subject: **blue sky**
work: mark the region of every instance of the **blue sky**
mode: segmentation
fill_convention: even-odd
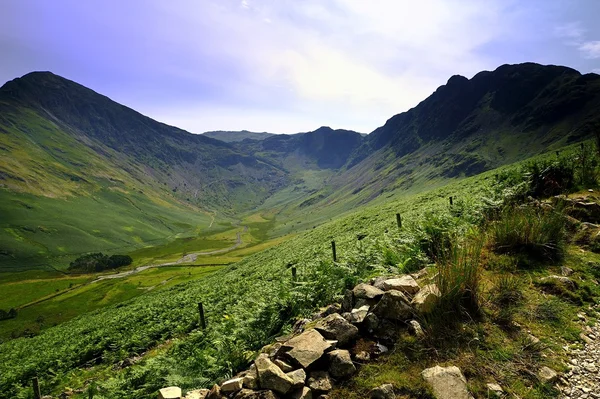
[[[415,106],[456,73],[470,78],[480,70],[492,70],[505,63],[535,62],[570,66],[584,73],[600,72],[600,1],[596,0],[262,0],[54,0],[2,0],[0,4],[0,80],[4,82],[35,70],[48,70],[85,85],[155,119],[198,133],[211,130],[246,130],[290,133],[313,130],[323,125],[369,133],[393,115]]]

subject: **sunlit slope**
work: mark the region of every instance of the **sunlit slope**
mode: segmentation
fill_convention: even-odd
[[[480,72],[470,79],[460,76],[454,76],[430,96],[411,110],[394,116],[364,139],[363,144],[350,155],[348,162],[342,170],[328,179],[326,187],[312,192],[310,197],[311,207],[307,210],[300,205],[308,199],[298,200],[287,212],[299,216],[311,211],[317,215],[338,214],[368,203],[445,184],[449,180],[472,175],[587,139],[600,132],[600,74],[582,74],[570,68],[526,63],[514,65],[504,65],[493,71]]]

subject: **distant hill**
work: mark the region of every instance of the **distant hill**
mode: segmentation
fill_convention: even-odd
[[[242,141],[247,139],[252,140],[263,140],[267,138],[276,135],[272,133],[261,132],[263,133],[245,131],[218,131],[206,132],[202,134],[208,137],[230,143]]]
[[[350,156],[363,142],[363,135],[353,131],[337,129],[323,126],[314,131],[289,135],[284,134],[270,136],[260,141],[236,143],[235,147],[239,150],[249,152],[269,160],[273,163],[285,168],[289,171],[299,168],[326,169],[337,169],[345,165]]]

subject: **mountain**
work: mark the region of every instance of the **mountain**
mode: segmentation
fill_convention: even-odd
[[[314,131],[289,135],[284,134],[271,136],[259,141],[246,141],[234,144],[237,149],[258,155],[287,170],[306,169],[337,169],[345,165],[352,153],[362,144],[364,139],[361,134],[353,131],[339,129],[335,130],[329,127],[323,126]]]
[[[471,175],[589,138],[600,129],[600,75],[582,74],[570,68],[529,63],[502,66],[493,71],[482,71],[470,79],[455,75],[414,108],[394,116],[368,135],[323,127],[311,132],[286,135],[244,132],[216,132],[217,136],[236,138],[228,143],[211,138],[211,134],[196,135],[152,120],[85,87],[47,72],[36,72],[6,83],[0,90],[0,212],[5,216],[0,227],[0,267],[5,261],[18,266],[26,256],[39,260],[93,250],[121,248],[125,252],[135,247],[211,227],[215,213],[234,220],[241,212],[267,211],[278,220],[273,235],[311,227],[338,214],[409,191],[418,191]]]
[[[48,72],[35,72],[9,82],[0,88],[0,212],[4,215],[0,232],[0,267],[5,261],[12,264],[35,257],[37,263],[49,257],[107,248],[129,248],[209,225],[214,211],[235,216],[236,212],[254,208],[287,183],[288,177],[286,172],[249,154],[240,152],[227,143],[160,123],[74,82]]]
[[[250,140],[263,140],[267,138],[276,135],[272,133],[260,132],[261,133],[242,130],[244,131],[217,131],[207,132],[203,133],[204,136],[223,141],[229,143],[242,141],[247,139]]]
[[[361,147],[354,152],[341,172],[330,181],[338,198],[351,198],[353,204],[371,201],[382,194],[419,188],[428,184],[439,184],[443,179],[470,176],[509,163],[515,162],[554,148],[583,140],[600,131],[600,76],[596,74],[582,74],[572,68],[526,63],[500,66],[497,70],[480,72],[470,79],[460,76],[453,76],[424,101],[408,111],[394,116],[366,137]]]

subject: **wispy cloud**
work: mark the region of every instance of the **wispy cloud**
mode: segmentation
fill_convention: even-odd
[[[600,58],[600,41],[590,41],[584,43],[579,46],[579,49],[582,53],[585,58],[591,59],[595,59]]]
[[[479,71],[493,69],[501,64],[529,61],[573,65],[573,50],[582,56],[577,59],[590,63],[599,58],[594,25],[585,22],[585,12],[574,6],[576,13],[567,17],[564,10],[571,3],[560,0],[532,0],[526,3],[515,0],[380,0],[373,2],[358,0],[181,0],[175,6],[160,0],[105,0],[102,4],[72,0],[51,3],[43,0],[20,0],[4,10],[0,1],[0,76],[9,79],[34,69],[50,70],[87,85],[151,116],[195,132],[223,129],[271,130],[278,132],[306,131],[325,124],[369,132],[393,115],[416,105],[455,73],[470,77]]]

